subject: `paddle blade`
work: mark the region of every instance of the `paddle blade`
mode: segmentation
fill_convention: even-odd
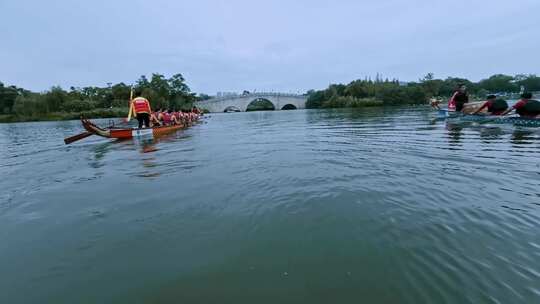
[[[130,101],[130,105],[128,114],[127,121],[128,122],[130,121],[132,116],[134,116],[134,112],[133,109],[134,105],[133,105],[132,101]]]
[[[90,136],[94,134],[90,132],[85,132],[74,136],[69,137],[64,139],[64,141],[66,145],[85,138]]]

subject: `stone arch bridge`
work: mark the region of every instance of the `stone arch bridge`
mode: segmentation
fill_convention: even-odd
[[[200,108],[208,110],[210,112],[241,111],[245,111],[251,103],[262,100],[270,101],[276,110],[291,109],[305,109],[306,106],[307,96],[301,95],[277,93],[252,93],[250,94],[236,95],[219,97],[197,102],[194,105]]]

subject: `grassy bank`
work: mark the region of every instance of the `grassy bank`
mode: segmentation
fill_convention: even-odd
[[[76,112],[54,112],[38,115],[30,115],[26,116],[22,115],[0,115],[0,123],[24,122],[35,121],[51,121],[72,120],[79,119],[82,114],[86,118],[105,118],[126,117],[128,112],[128,107],[117,107],[119,108],[96,109],[88,111]]]

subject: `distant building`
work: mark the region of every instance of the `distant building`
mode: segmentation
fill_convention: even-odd
[[[239,94],[235,92],[217,92],[216,97],[223,97],[236,96]]]

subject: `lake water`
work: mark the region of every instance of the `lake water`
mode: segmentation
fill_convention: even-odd
[[[435,114],[421,107],[409,108],[321,111],[312,110],[214,114],[201,124],[153,142],[117,141],[91,137],[66,147],[62,138],[82,132],[78,121],[0,124],[0,303],[540,303],[540,132],[509,127],[494,128],[478,125],[448,125],[441,121],[431,121]]]

